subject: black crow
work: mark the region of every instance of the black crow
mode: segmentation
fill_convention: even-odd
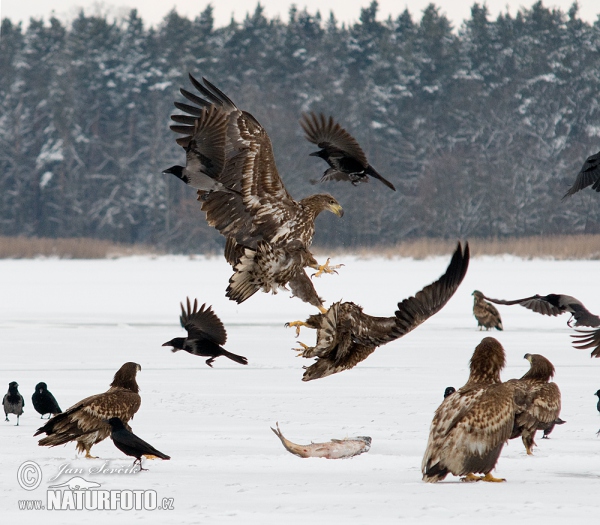
[[[454,393],[456,390],[455,388],[450,386],[451,387],[447,387],[444,392],[444,398],[445,398]]]
[[[480,331],[482,327],[486,329],[486,331],[492,328],[502,331],[503,327],[501,317],[494,305],[485,301],[482,292],[475,290],[472,294],[474,297],[473,313],[478,323]]]
[[[208,305],[203,304],[199,311],[196,298],[192,309],[189,298],[187,298],[187,312],[181,302],[182,313],[180,317],[181,326],[189,333],[186,338],[181,337],[175,338],[163,344],[162,346],[172,346],[172,352],[184,350],[194,355],[210,357],[205,363],[211,367],[216,357],[224,356],[240,364],[247,365],[247,358],[229,352],[222,347],[226,342],[227,337],[225,329],[221,321]]]
[[[600,193],[600,152],[588,157],[577,175],[574,183],[562,199],[563,200],[577,192],[591,185],[593,190]]]
[[[17,415],[17,427],[19,424],[19,418],[23,413],[23,407],[25,406],[24,399],[18,390],[18,383],[14,381],[9,383],[9,388],[3,399],[3,405],[6,418],[5,421],[9,421],[8,414],[13,414]]]
[[[142,469],[141,458],[144,454],[148,457],[158,457],[164,460],[169,460],[171,457],[159,451],[149,444],[134,434],[126,428],[120,418],[114,417],[106,421],[111,427],[111,432],[110,436],[115,446],[125,454],[136,458],[133,464],[139,463],[140,470],[148,470],[143,468]]]
[[[544,315],[557,316],[567,312],[572,314],[567,323],[571,328],[574,319],[574,326],[600,327],[600,317],[591,313],[579,300],[571,296],[560,294],[549,294],[543,297],[537,294],[530,297],[514,300],[504,300],[494,299],[483,296],[487,300],[497,304],[508,305],[518,304],[533,311]]]
[[[355,186],[361,182],[368,182],[368,175],[379,180],[395,192],[395,187],[378,173],[368,162],[364,153],[357,141],[330,116],[328,119],[322,114],[311,113],[303,115],[300,123],[304,131],[307,140],[317,145],[321,150],[309,154],[324,159],[330,166],[323,175],[319,182],[331,180],[344,180],[349,181]]]
[[[557,417],[551,425],[545,429],[544,428],[542,439],[549,439],[548,435],[552,432],[556,424],[557,425],[561,425],[565,423],[566,423],[566,421],[561,419],[562,418]]]
[[[40,413],[42,419],[44,414],[49,414],[48,419],[52,416],[61,413],[62,411],[52,393],[47,390],[47,386],[45,382],[41,382],[36,385],[34,394],[32,396],[32,403],[35,410]]]

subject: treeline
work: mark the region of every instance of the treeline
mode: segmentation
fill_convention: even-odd
[[[512,17],[506,13],[491,21],[485,6],[473,4],[471,16],[458,30],[431,4],[418,20],[407,11],[395,19],[376,21],[377,3],[373,1],[353,26],[339,25],[334,16],[291,9],[288,20],[266,19],[260,6],[241,23],[215,28],[210,6],[192,21],[172,11],[157,28],[147,28],[134,10],[125,21],[81,14],[68,26],[56,19],[31,21],[27,28],[2,20],[0,44],[0,236],[87,237],[152,244],[168,250],[195,251],[218,247],[223,240],[206,224],[193,192],[178,180],[160,174],[167,166],[184,162],[184,153],[169,128],[174,100],[183,100],[178,88],[190,86],[186,73],[207,77],[265,126],[272,139],[279,171],[289,191],[296,199],[321,190],[334,194],[347,211],[342,220],[326,214],[318,219],[316,243],[348,247],[394,244],[403,239],[423,237],[498,237],[600,232],[600,196],[588,190],[560,203],[585,158],[600,149],[600,21],[592,25],[579,19],[576,4],[566,13],[544,7],[541,1]],[[298,118],[307,109],[332,115],[358,139],[375,168],[399,189],[394,193],[374,179],[357,187],[334,181],[321,186],[310,185],[326,168],[325,162],[307,155],[316,149],[304,139]]]

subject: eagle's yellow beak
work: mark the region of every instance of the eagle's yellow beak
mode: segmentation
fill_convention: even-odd
[[[331,204],[329,208],[331,211],[333,213],[339,217],[343,217],[344,213],[342,206],[337,203],[333,203],[335,204]]]

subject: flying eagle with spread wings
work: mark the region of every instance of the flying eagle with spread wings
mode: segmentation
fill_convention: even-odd
[[[562,294],[549,294],[543,297],[537,294],[530,297],[514,300],[504,300],[494,299],[483,296],[487,300],[497,304],[506,305],[513,305],[518,304],[535,312],[544,315],[553,316],[557,316],[567,312],[572,315],[567,322],[567,326],[571,327],[574,319],[575,321],[574,326],[596,327],[600,326],[600,317],[590,312],[583,304],[583,303],[574,297]]]
[[[456,476],[462,476],[462,481],[477,481],[498,482],[506,480],[499,478],[495,478],[491,473],[497,462],[504,444],[512,436],[516,418],[522,411],[526,398],[526,393],[518,381],[502,383],[500,373],[506,364],[505,352],[501,344],[495,338],[486,337],[477,346],[470,361],[470,374],[467,383],[453,394],[445,398],[436,411],[431,426],[428,442],[422,463],[423,480],[431,483],[443,480],[450,473]]]
[[[286,324],[297,328],[297,337],[301,326],[317,329],[316,346],[310,347],[301,342],[300,356],[307,358],[316,358],[316,362],[306,368],[302,381],[308,381],[328,376],[352,368],[365,359],[378,347],[402,337],[417,327],[440,310],[451,298],[466,275],[470,255],[468,242],[463,250],[459,242],[444,276],[398,304],[398,309],[392,317],[375,317],[364,313],[361,307],[352,302],[335,302],[326,313],[311,315],[305,322],[297,321]]]
[[[563,197],[562,200],[566,199],[566,198],[591,185],[593,190],[600,193],[600,152],[588,157],[577,175],[575,181],[572,186]]]
[[[523,411],[517,415],[511,439],[521,436],[528,455],[533,455],[532,448],[536,444],[534,440],[537,430],[545,431],[552,428],[560,420],[559,416],[561,408],[561,393],[556,383],[550,381],[555,372],[554,366],[548,359],[541,355],[528,353],[523,357],[530,362],[530,369],[519,380],[510,380],[518,383],[521,388],[526,392],[526,400]]]
[[[38,429],[34,436],[44,433],[48,435],[37,442],[41,446],[52,446],[62,445],[76,440],[78,452],[85,452],[87,458],[95,458],[90,453],[91,447],[105,439],[111,434],[111,427],[106,420],[117,416],[125,425],[131,419],[138,410],[141,404],[141,398],[139,394],[139,387],[136,381],[136,374],[142,368],[138,363],[127,362],[116,372],[109,389],[104,393],[93,395],[82,400],[72,406],[65,411],[52,417],[45,425]]]
[[[234,269],[225,295],[240,304],[259,290],[276,293],[278,289],[289,287],[294,295],[324,311],[323,304],[304,268],[308,266],[317,270],[316,275],[335,272],[337,266],[319,265],[310,251],[315,229],[314,221],[322,211],[330,211],[341,218],[343,210],[335,198],[328,194],[315,194],[296,202],[288,193],[278,173],[270,139],[264,128],[250,113],[241,110],[220,90],[203,77],[202,84],[190,74],[190,81],[201,96],[181,88],[181,93],[191,104],[175,102],[175,106],[187,114],[170,117],[178,124],[170,126],[173,131],[185,135],[176,141],[186,150],[186,167],[175,166],[166,170],[196,189],[209,225],[215,228],[226,238],[225,257]]]
[[[326,118],[322,113],[318,115],[312,112],[303,114],[300,123],[305,133],[305,138],[322,149],[309,155],[316,156],[325,160],[330,167],[325,172],[319,182],[332,180],[339,181],[349,181],[355,186],[362,182],[368,182],[369,177],[376,178],[392,190],[396,192],[394,185],[379,174],[368,162],[365,154],[355,138],[348,133],[340,124],[334,121],[333,117]]]

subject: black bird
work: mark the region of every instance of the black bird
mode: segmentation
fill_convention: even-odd
[[[171,130],[185,129],[184,133],[188,133],[190,125],[194,127],[191,135],[177,139],[176,142],[186,150],[186,166],[175,165],[163,171],[163,174],[173,174],[187,184],[198,190],[208,193],[215,191],[220,191],[242,195],[238,191],[228,188],[217,180],[223,171],[226,160],[226,144],[228,120],[229,114],[217,106],[198,109],[185,104],[174,102],[178,108],[188,112],[190,108],[194,109],[193,116],[187,115],[172,115],[171,118],[175,121],[186,125],[185,127],[173,125]]]
[[[574,183],[562,199],[563,200],[577,192],[591,185],[593,190],[600,193],[600,152],[588,157],[577,175]]]
[[[548,427],[544,429],[542,439],[549,439],[548,435],[552,432],[556,424],[557,425],[561,425],[567,422],[559,417],[557,417],[553,423]]]
[[[600,411],[600,390],[598,390],[594,395],[598,396],[599,398],[597,405],[597,409],[599,413]]]
[[[557,316],[569,311],[571,315],[567,323],[570,328],[574,319],[575,321],[574,326],[600,327],[600,317],[591,313],[579,300],[571,296],[560,294],[549,294],[545,296],[535,295],[530,297],[514,300],[502,300],[485,297],[484,298],[496,304],[509,305],[518,304],[535,312],[545,315]]]
[[[32,396],[32,403],[35,410],[40,413],[42,419],[44,414],[49,414],[48,419],[52,416],[63,412],[62,411],[52,393],[47,390],[47,386],[45,382],[41,382],[36,385],[34,394]]]
[[[125,454],[136,458],[133,464],[139,463],[140,470],[147,470],[142,467],[141,458],[144,454],[148,457],[158,457],[164,460],[169,460],[171,457],[159,451],[151,445],[134,434],[126,428],[120,418],[114,417],[106,421],[111,427],[111,438],[116,447]]]
[[[445,398],[452,394],[456,391],[455,388],[451,386],[446,388],[444,394],[444,398]]]
[[[5,395],[2,402],[6,418],[5,421],[9,421],[8,414],[13,414],[17,415],[17,427],[19,424],[19,418],[23,413],[23,407],[25,406],[24,399],[18,390],[18,383],[14,381],[9,383],[8,391]]]
[[[587,349],[592,348],[591,357],[600,357],[600,329],[595,330],[575,330],[579,333],[575,335],[571,335],[572,338],[577,339],[573,343],[573,347],[577,349]]]
[[[188,333],[186,338],[181,337],[175,338],[163,344],[162,346],[172,346],[172,352],[183,350],[195,355],[210,357],[205,363],[211,367],[216,357],[224,356],[240,364],[247,365],[247,358],[229,352],[221,347],[226,343],[227,335],[225,329],[221,321],[208,305],[203,304],[199,311],[196,298],[192,309],[189,298],[187,298],[187,312],[181,302],[181,312],[180,321],[182,326]]]
[[[396,192],[394,185],[381,176],[368,162],[365,154],[356,140],[330,116],[328,120],[323,114],[303,113],[300,123],[305,133],[305,138],[322,149],[309,155],[322,158],[329,164],[330,168],[326,170],[319,182],[331,180],[349,181],[355,186],[361,182],[368,182],[368,175],[377,179]]]

